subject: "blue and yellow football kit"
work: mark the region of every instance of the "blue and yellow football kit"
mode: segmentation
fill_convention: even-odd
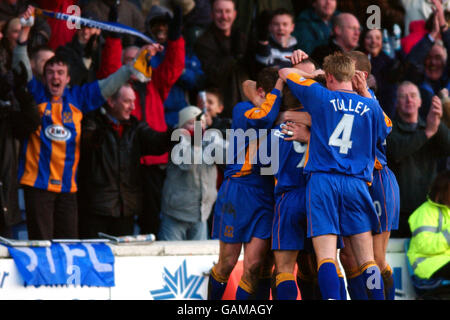
[[[376,158],[373,176],[373,181],[369,188],[369,191],[372,197],[376,211],[380,221],[380,228],[377,230],[372,230],[377,233],[394,230],[398,229],[400,209],[400,198],[399,187],[395,175],[387,166],[386,147],[386,139],[383,142],[378,144],[376,150]],[[385,115],[386,122],[390,133],[392,129],[392,124],[386,113]],[[373,91],[369,89],[369,91],[373,99],[377,100],[377,99]]]
[[[301,250],[305,248],[306,232],[306,201],[305,197],[306,187],[306,178],[303,174],[307,145],[296,141],[288,141],[284,140],[285,136],[282,132],[285,123],[275,126],[271,132],[271,139],[277,139],[278,143],[274,144],[275,148],[272,151],[272,161],[278,161],[274,175],[276,183],[274,192],[275,196],[275,211],[272,229],[272,250]]]
[[[41,124],[38,129],[23,141],[20,153],[18,174],[20,183],[28,186],[53,192],[77,192],[76,178],[79,159],[81,127],[81,121],[84,113],[94,110],[106,102],[102,95],[97,81],[84,85],[65,89],[63,95],[57,99],[53,98],[44,85],[34,77],[28,84],[28,88],[36,101],[41,118]]]
[[[229,142],[227,165],[224,174],[224,180],[219,190],[214,212],[212,237],[228,243],[245,243],[250,241],[252,237],[263,239],[268,239],[271,235],[274,202],[273,197],[274,180],[272,175],[261,174],[262,162],[257,152],[263,143],[267,144],[268,130],[272,128],[274,122],[278,115],[281,101],[280,90],[274,89],[266,95],[265,101],[259,108],[248,102],[238,103],[233,110],[232,128],[234,133]]]
[[[375,165],[373,173],[373,181],[369,189],[370,194],[373,200],[376,211],[380,221],[380,229],[372,231],[376,232],[381,232],[390,231],[398,229],[400,209],[400,197],[399,188],[396,177],[387,165],[386,152],[386,143],[385,141],[377,147]]]
[[[343,90],[331,91],[312,80],[302,78],[298,75],[291,73],[287,79],[287,84],[294,95],[300,100],[306,111],[310,113],[312,120],[311,135],[307,151],[304,172],[310,175],[307,185],[307,205],[308,237],[312,237],[327,234],[336,234],[346,236],[373,230],[379,223],[372,200],[369,193],[367,183],[371,183],[377,143],[384,141],[389,131],[384,115],[376,100],[359,96],[355,92]]]

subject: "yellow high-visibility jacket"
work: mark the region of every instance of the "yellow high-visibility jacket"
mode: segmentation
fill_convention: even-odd
[[[414,270],[414,274],[419,277],[425,279],[430,279],[431,275],[446,264],[450,262],[450,209],[448,206],[436,203],[432,201],[428,198],[428,200],[415,210],[408,220],[412,234],[412,237],[407,255],[410,263]]]

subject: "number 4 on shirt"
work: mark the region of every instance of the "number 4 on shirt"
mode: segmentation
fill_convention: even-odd
[[[350,139],[354,119],[354,115],[344,114],[340,121],[331,135],[329,139],[329,145],[332,146],[339,147],[339,153],[344,154],[348,154],[348,150],[352,148],[352,142]]]

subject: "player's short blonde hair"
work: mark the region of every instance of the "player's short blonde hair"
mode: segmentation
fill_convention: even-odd
[[[332,74],[337,81],[342,82],[351,81],[355,73],[355,61],[349,56],[338,52],[327,56],[324,60],[323,65],[323,69],[326,74]]]

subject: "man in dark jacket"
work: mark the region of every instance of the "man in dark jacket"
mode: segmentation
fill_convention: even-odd
[[[233,0],[214,0],[212,6],[213,24],[198,38],[194,49],[202,64],[206,76],[207,86],[212,86],[220,89],[224,97],[224,109],[222,116],[231,118],[234,105],[245,99],[241,87],[242,82],[248,79],[248,68],[249,64],[245,62],[247,50],[247,36],[239,30],[233,27],[237,14]]]
[[[21,221],[21,218],[18,203],[18,184],[17,177],[19,145],[19,141],[38,128],[40,117],[33,98],[26,88],[26,75],[23,79],[20,74],[7,71],[3,68],[3,61],[0,61],[0,235],[7,237],[12,238],[12,234],[11,227]]]
[[[433,97],[431,107],[425,120],[419,117],[419,113],[422,103],[419,91],[416,85],[407,81],[400,84],[397,93],[397,116],[394,120],[392,133],[387,137],[387,150],[388,164],[396,176],[400,190],[400,216],[399,229],[391,233],[395,237],[411,237],[408,222],[409,215],[426,200],[429,186],[437,174],[437,165],[439,160],[450,155],[450,130],[441,122],[442,112],[442,105],[440,100],[437,96]]]
[[[171,131],[159,132],[152,130],[146,122],[139,121],[131,114],[135,107],[136,96],[131,85],[127,84],[121,87],[117,93],[112,96],[102,108],[93,112],[83,120],[80,164],[79,169],[79,183],[80,237],[85,238],[97,237],[99,232],[120,236],[133,234],[134,224],[134,217],[142,212],[143,195],[140,160],[143,155],[161,155],[169,150]]]

